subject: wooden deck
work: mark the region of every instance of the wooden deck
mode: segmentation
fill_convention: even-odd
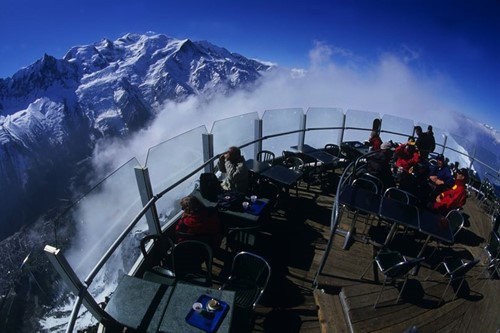
[[[301,188],[297,197],[293,190],[286,204],[277,207],[262,229],[268,240],[262,254],[268,259],[272,267],[272,279],[260,305],[257,306],[255,323],[249,332],[302,332],[403,332],[414,325],[421,332],[497,332],[500,328],[500,292],[499,279],[477,278],[484,268],[482,262],[470,272],[457,298],[453,300],[454,290],[450,287],[445,296],[445,303],[438,304],[447,282],[439,272],[435,272],[428,281],[424,280],[445,255],[459,255],[467,261],[481,256],[483,244],[491,229],[490,219],[476,203],[474,198],[470,198],[465,208],[466,226],[459,234],[453,247],[445,247],[432,253],[436,244],[431,243],[425,252],[426,260],[416,276],[412,276],[408,282],[399,304],[394,304],[399,292],[396,285],[387,285],[376,309],[372,307],[382,286],[383,276],[378,273],[379,281],[374,281],[374,270],[369,268],[364,278],[360,278],[365,268],[371,264],[374,254],[378,249],[358,236],[367,236],[378,241],[384,237],[386,230],[383,226],[367,228],[365,235],[361,235],[364,228],[362,223],[357,224],[356,240],[346,250],[342,250],[344,237],[337,235],[325,268],[318,280],[318,287],[313,289],[313,279],[326,246],[332,206],[334,198],[333,194],[322,193],[318,187]],[[423,236],[411,233],[406,235],[398,233],[389,247],[411,257],[415,257],[423,243]],[[223,258],[217,258],[215,265],[222,280],[224,276]]]

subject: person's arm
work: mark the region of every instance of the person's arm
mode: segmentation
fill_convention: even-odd
[[[222,173],[226,173],[225,160],[225,155],[223,154],[219,156],[218,164],[218,168]]]

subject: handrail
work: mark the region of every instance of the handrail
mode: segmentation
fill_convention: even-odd
[[[84,286],[85,290],[89,288],[92,282],[95,277],[138,222],[157,201],[166,194],[190,178],[211,163],[218,159],[223,153],[214,156],[193,170],[183,177],[155,195],[147,202],[102,256],[90,272],[84,281]],[[339,184],[336,190],[336,196],[333,205],[332,210],[329,240],[319,267],[312,284],[317,285],[317,279],[323,269],[332,245],[334,236],[339,223],[338,219],[339,215],[339,201],[340,191],[355,173],[361,160],[375,152],[370,152],[359,157],[345,168],[339,181]],[[335,126],[331,127],[311,127],[290,131],[267,135],[243,144],[238,148],[243,148],[269,139],[302,132],[322,130],[355,130],[370,131],[373,129],[369,128],[342,126]],[[73,309],[68,327],[73,327],[80,307],[82,303],[81,295],[79,295]],[[448,149],[457,153],[471,158],[473,162],[477,162],[490,169],[494,170],[491,166],[469,155],[449,147],[443,145],[443,150]],[[381,130],[381,132],[394,134],[404,136],[408,134]],[[84,196],[81,197],[75,203],[81,200]],[[351,174],[348,173],[352,170]]]

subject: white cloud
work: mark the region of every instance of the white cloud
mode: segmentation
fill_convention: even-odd
[[[287,69],[279,68],[265,75],[260,83],[254,91],[239,91],[230,96],[218,96],[206,103],[193,96],[183,103],[166,102],[154,123],[147,129],[141,131],[126,141],[114,141],[99,145],[95,152],[96,162],[101,167],[112,164],[116,167],[133,156],[137,156],[142,164],[148,148],[174,136],[201,125],[205,125],[209,131],[213,121],[234,115],[256,111],[260,113],[267,109],[294,107],[326,106],[371,111],[382,114],[391,114],[430,124],[437,128],[449,129],[453,127],[453,119],[450,111],[459,109],[447,98],[453,90],[453,85],[445,76],[438,74],[425,76],[413,70],[406,62],[405,58],[386,53],[368,64],[349,51],[317,41],[314,48],[309,52],[310,66],[305,69]],[[342,64],[332,59],[332,55],[340,55],[351,60],[346,64]]]

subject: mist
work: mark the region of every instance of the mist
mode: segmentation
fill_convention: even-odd
[[[325,43],[317,42],[309,54],[309,68],[277,68],[265,74],[252,90],[239,90],[228,96],[217,95],[208,101],[204,98],[192,97],[181,103],[168,102],[159,108],[158,116],[149,127],[124,140],[103,141],[96,147],[93,160],[95,168],[103,176],[132,157],[136,157],[140,163],[144,163],[148,148],[197,126],[205,125],[210,132],[213,121],[240,114],[257,111],[260,115],[267,109],[302,107],[306,111],[308,107],[339,107],[345,110],[352,109],[395,115],[431,125],[453,132],[456,127],[454,112],[460,109],[451,102],[452,96],[458,93],[451,80],[441,73],[427,73],[417,70],[418,55],[407,56],[388,53],[381,53],[375,60],[367,60],[348,51]]]

